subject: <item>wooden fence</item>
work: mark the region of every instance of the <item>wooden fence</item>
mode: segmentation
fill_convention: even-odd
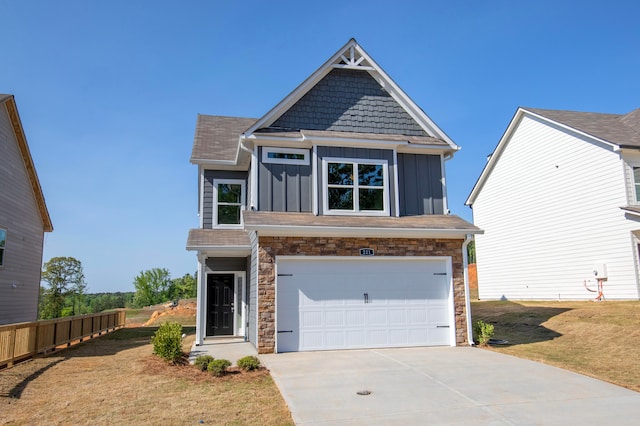
[[[60,318],[49,320],[4,325],[0,325],[0,368],[10,367],[16,362],[33,357],[38,354],[45,354],[61,348],[67,347],[76,342],[81,342],[85,339],[90,338],[124,327],[126,316],[126,310],[117,310],[117,311],[95,314]]]

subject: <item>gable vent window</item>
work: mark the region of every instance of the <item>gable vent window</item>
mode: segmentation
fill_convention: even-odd
[[[214,182],[214,198],[216,202],[214,209],[214,226],[229,227],[240,226],[242,223],[241,211],[244,210],[245,202],[245,182],[242,180],[222,180],[216,179]]]
[[[7,233],[7,229],[0,228],[0,267],[4,267],[5,251]]]
[[[309,154],[309,149],[286,148],[264,147],[262,149],[262,162],[265,163],[286,164],[299,165],[310,165]]]
[[[330,159],[323,159],[324,187],[324,214],[331,214],[389,215],[388,170],[387,160],[364,159],[360,160]]]

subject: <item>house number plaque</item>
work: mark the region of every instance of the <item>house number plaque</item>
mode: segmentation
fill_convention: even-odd
[[[360,251],[360,255],[363,256],[374,256],[374,250],[371,248],[361,248]]]

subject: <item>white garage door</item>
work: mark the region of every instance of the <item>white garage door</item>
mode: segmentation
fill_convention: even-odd
[[[424,258],[398,259],[377,257],[373,258],[352,258],[293,257],[277,259],[277,289],[276,306],[277,352],[388,347],[452,345],[454,341],[454,328],[451,291],[452,284],[449,258]]]

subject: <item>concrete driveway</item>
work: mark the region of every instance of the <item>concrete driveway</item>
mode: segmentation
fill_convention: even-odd
[[[511,425],[596,424],[637,425],[640,420],[640,393],[574,373],[542,364],[471,347],[442,347],[310,352],[261,355],[261,359],[268,368],[287,403],[297,425],[350,424],[424,425],[429,424],[482,424]],[[369,391],[370,395],[357,395],[361,391]]]

